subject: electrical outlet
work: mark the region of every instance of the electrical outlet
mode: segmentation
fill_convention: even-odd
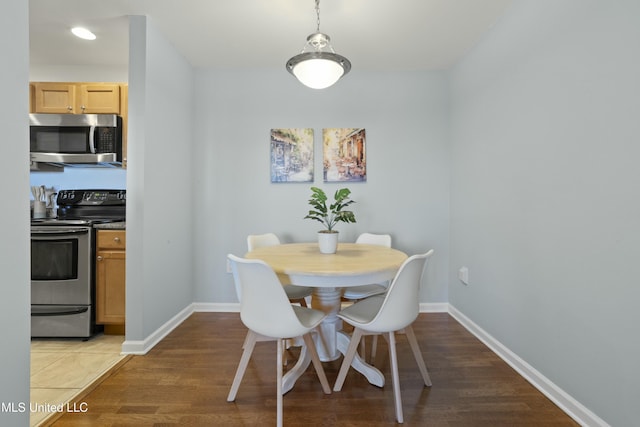
[[[469,272],[467,267],[464,266],[459,269],[458,276],[459,279],[463,284],[468,285],[469,283]]]

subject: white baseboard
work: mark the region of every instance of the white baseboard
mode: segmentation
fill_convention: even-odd
[[[144,355],[174,329],[190,316],[194,311],[194,304],[189,305],[142,341],[130,340],[125,340],[122,346],[122,354]]]
[[[449,313],[449,303],[420,303],[419,313]]]
[[[529,382],[578,423],[583,426],[589,426],[610,427],[607,423],[560,388],[521,358],[506,347],[472,321],[453,306],[449,304],[449,314],[495,353]]]
[[[197,312],[240,312],[240,303],[193,303],[194,311]]]
[[[193,303],[194,312],[240,312],[240,303]],[[419,313],[449,313],[449,303],[420,303]]]

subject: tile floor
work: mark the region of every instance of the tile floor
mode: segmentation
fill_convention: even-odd
[[[65,405],[95,380],[114,366],[125,357],[121,352],[121,347],[125,336],[100,334],[88,341],[57,339],[31,339],[31,381],[30,398],[31,402],[30,423],[31,427],[39,425],[54,412],[57,405]]]

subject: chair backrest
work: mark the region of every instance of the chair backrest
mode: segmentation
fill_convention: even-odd
[[[257,248],[262,247],[279,245],[280,241],[276,234],[270,233],[255,235],[248,235],[247,240],[248,251],[251,251]]]
[[[381,332],[396,331],[404,328],[412,323],[417,318],[419,311],[419,292],[422,276],[428,260],[434,252],[433,248],[426,253],[411,256],[403,263],[389,287],[385,296],[384,301],[378,313],[366,327],[365,329],[376,332]]]
[[[358,236],[355,243],[358,244],[366,244],[377,245],[386,247],[390,248],[392,243],[390,234],[379,234],[367,233],[363,233]],[[385,281],[378,284],[386,287],[390,281]]]
[[[387,234],[381,234],[363,233],[358,236],[355,243],[362,244],[367,244],[378,245],[382,246],[391,247],[391,236]]]
[[[361,233],[356,240],[356,243],[364,243],[368,245],[376,245],[385,246],[389,248],[391,247],[391,235],[386,234]]]
[[[301,324],[276,274],[270,266],[261,260],[245,259],[229,254],[228,257],[236,285],[241,291],[239,295],[241,307],[240,312],[242,322],[250,329],[262,335],[275,338],[288,338],[300,336],[309,330]]]

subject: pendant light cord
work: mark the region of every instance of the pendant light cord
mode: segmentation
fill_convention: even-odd
[[[317,32],[320,32],[320,15],[319,4],[319,0],[315,0],[315,6],[317,17]]]

